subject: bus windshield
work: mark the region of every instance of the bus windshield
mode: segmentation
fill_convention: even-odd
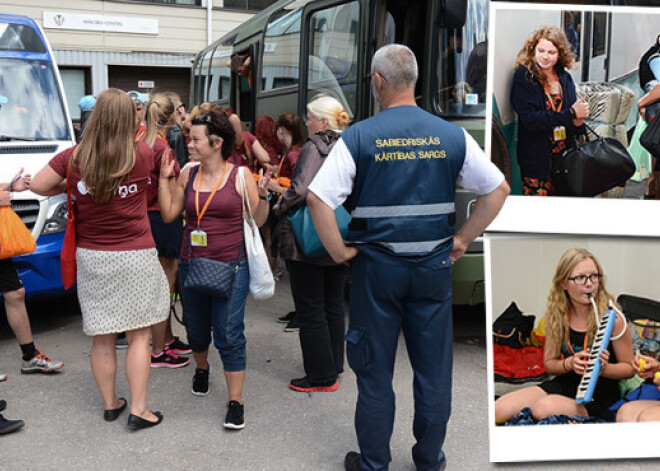
[[[47,61],[0,58],[0,141],[23,140],[35,141],[54,140],[69,140],[67,121],[62,98],[59,92],[52,63]]]
[[[488,23],[487,0],[469,0],[466,22],[462,29],[440,28],[439,33],[439,49],[441,53],[436,64],[438,91],[435,97],[435,105],[441,115],[458,117],[485,116],[486,104],[487,29]]]

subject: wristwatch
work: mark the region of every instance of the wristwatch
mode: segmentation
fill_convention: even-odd
[[[573,119],[576,119],[576,113],[574,108],[572,107],[570,107],[570,114]]]
[[[259,193],[259,198],[262,200],[267,200],[269,199],[268,196],[269,195],[263,196],[260,194]]]

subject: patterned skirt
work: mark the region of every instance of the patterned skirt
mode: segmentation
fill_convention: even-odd
[[[158,259],[156,248],[150,249],[126,251],[105,251],[77,248],[76,254],[77,266],[77,282],[78,296],[82,313],[84,334],[92,336],[128,331],[150,326],[168,318],[170,303],[170,294],[168,281]]]

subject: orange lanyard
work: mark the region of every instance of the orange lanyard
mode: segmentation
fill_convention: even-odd
[[[569,326],[567,322],[566,326],[565,341],[567,347],[574,356],[576,353],[573,348],[572,345],[570,338]],[[583,351],[587,351],[588,343],[588,329],[584,336]]]
[[[547,86],[547,84],[544,84],[543,88],[546,95],[549,100],[552,110],[556,112],[560,112],[562,108],[563,102],[563,98],[559,103],[558,107],[555,107],[555,101]],[[557,76],[556,71],[553,70],[554,77],[558,80]],[[560,92],[559,94],[561,99],[561,85],[560,87]]]
[[[200,229],[201,220],[207,209],[213,197],[219,188],[223,181],[225,176],[228,169],[227,163],[225,163],[225,167],[223,171],[222,175],[202,209],[200,214],[199,207],[199,195],[200,189],[202,182],[202,169],[201,164],[199,170],[198,187],[196,191],[196,197],[195,201],[196,207],[196,211],[198,215],[198,223],[197,228]]]
[[[167,144],[167,141],[165,136],[159,131],[157,133],[158,138],[160,138],[163,142]]]
[[[285,153],[280,162],[277,171],[277,176],[280,176],[281,169],[284,162],[287,157],[290,150]]]

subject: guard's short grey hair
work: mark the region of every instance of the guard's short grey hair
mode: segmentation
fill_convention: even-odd
[[[372,73],[379,73],[387,82],[391,87],[396,89],[407,88],[414,88],[418,75],[418,68],[415,56],[411,49],[404,45],[400,44],[389,44],[378,49],[374,55],[372,62]]]

